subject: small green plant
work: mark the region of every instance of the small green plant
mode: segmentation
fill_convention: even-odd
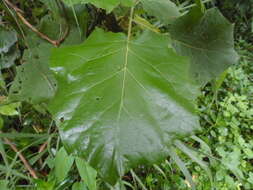
[[[56,153],[55,159],[49,160],[46,162],[51,162],[51,171],[48,178],[48,181],[44,181],[40,179],[39,179],[35,181],[35,185],[36,189],[40,190],[49,189],[47,190],[62,189],[66,189],[70,188],[73,190],[83,190],[87,189],[92,190],[96,190],[96,182],[97,172],[87,164],[84,160],[77,157],[71,156],[73,155],[68,155],[64,148],[63,147],[58,151]],[[73,166],[74,162],[80,174],[81,178],[80,182],[70,183],[69,184],[70,180],[68,178],[68,174]]]

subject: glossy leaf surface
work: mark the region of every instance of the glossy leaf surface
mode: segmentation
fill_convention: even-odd
[[[168,37],[153,33],[145,33],[137,39],[131,40],[121,33],[107,33],[98,28],[84,43],[80,45],[54,49],[51,60],[51,68],[55,72],[59,87],[56,95],[49,104],[49,109],[57,123],[64,144],[68,151],[76,154],[86,159],[90,165],[98,170],[101,176],[112,184],[130,168],[140,164],[156,163],[165,159],[168,154],[168,147],[175,137],[192,134],[198,127],[198,118],[195,113],[194,101],[198,93],[189,73],[189,59],[177,55],[168,45]]]
[[[190,70],[200,83],[203,84],[219,75],[227,68],[238,61],[238,56],[234,49],[233,30],[234,26],[226,20],[220,12],[215,8],[207,10],[203,15],[202,11],[198,8],[193,8],[188,14],[181,17],[176,20],[172,25],[170,30],[171,36],[174,40],[174,46],[179,54],[186,56],[190,56],[192,65]]]

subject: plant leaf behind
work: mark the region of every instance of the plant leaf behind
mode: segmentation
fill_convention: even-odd
[[[13,84],[10,89],[10,100],[17,101],[26,101],[34,104],[45,101],[53,97],[55,93],[57,85],[56,80],[55,80],[53,75],[49,69],[46,63],[42,64],[39,64],[34,62],[30,62],[25,64],[18,67],[17,68],[17,75]]]
[[[5,29],[3,26],[0,26],[0,54],[3,53],[7,53],[12,46],[17,42],[17,35],[15,31]]]
[[[0,105],[0,114],[8,116],[12,116],[20,114],[19,113],[17,110],[18,107],[20,107],[20,103],[18,101],[17,103],[13,103],[5,105]]]
[[[141,0],[142,3],[144,8],[150,15],[154,16],[165,24],[168,24],[181,15],[180,14],[178,7],[174,3],[169,0]]]
[[[215,8],[207,10],[204,15],[199,8],[194,8],[187,14],[179,18],[172,23],[170,30],[171,36],[174,41],[174,46],[177,52],[185,56],[190,56],[192,65],[191,67],[191,71],[196,78],[200,82],[198,83],[204,84],[208,81],[218,76],[227,68],[238,61],[238,56],[234,49],[233,28],[235,27],[227,21],[219,11]]]
[[[110,12],[116,7],[120,4],[124,5],[125,6],[132,6],[134,2],[134,0],[103,0],[63,0],[67,5],[71,6],[75,4],[84,3],[90,3],[94,5],[99,8],[105,9],[108,13]]]
[[[85,160],[80,158],[76,158],[75,160],[77,168],[78,168],[79,173],[81,177],[81,178],[87,186],[89,190],[97,190],[96,185],[96,180],[97,174],[96,170],[93,169]]]
[[[160,162],[168,156],[167,145],[171,143],[172,139],[177,137],[191,134],[199,128],[198,119],[195,113],[194,104],[198,91],[189,74],[189,60],[176,54],[168,45],[168,37],[150,32],[142,34],[138,39],[129,41],[124,34],[105,32],[98,28],[82,45],[53,49],[50,68],[55,72],[59,87],[55,97],[49,102],[49,109],[57,123],[63,143],[69,152],[73,152],[86,160],[93,167],[98,170],[101,176],[112,184],[130,168],[142,163],[151,164]]]
[[[5,180],[0,180],[0,189],[5,190],[9,190],[8,185],[9,181]]]
[[[57,82],[49,69],[49,59],[51,52],[52,45],[42,39],[32,32],[28,32],[27,40],[28,48],[24,51],[23,60],[22,58],[23,64],[17,67],[17,74],[15,79],[10,89],[10,99],[14,101],[26,101],[33,104],[37,104],[46,101],[54,96],[55,92],[57,88]],[[66,12],[68,19],[68,23],[67,24],[70,28],[69,34],[66,38],[62,45],[70,45],[81,43],[85,39],[87,23],[87,10],[84,5],[79,6],[75,6],[73,10],[70,8],[66,8]],[[43,32],[53,39],[59,39],[63,34],[62,30],[65,31],[66,27],[62,29],[63,23],[63,18],[59,18],[57,21],[53,16],[47,15],[41,19],[39,26],[39,31]],[[80,34],[74,18],[73,11],[78,13],[78,17],[75,19],[79,22],[79,26],[81,31],[81,36]]]
[[[14,66],[15,61],[20,55],[20,53],[18,49],[15,45],[15,44],[17,41],[17,35],[15,31],[13,30],[8,30],[6,29],[2,26],[0,26],[0,69],[3,69],[11,67],[13,64]]]
[[[84,182],[75,182],[72,187],[72,190],[88,190]]]
[[[67,176],[72,166],[74,161],[74,156],[73,158],[70,154],[69,156],[63,147],[57,152],[55,159],[55,175],[57,179],[58,182],[62,182]]]
[[[1,71],[0,72],[0,88],[7,90],[6,89],[6,85],[4,79],[4,78]]]

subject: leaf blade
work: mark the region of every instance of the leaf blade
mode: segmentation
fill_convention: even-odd
[[[93,167],[98,170],[102,177],[113,185],[126,171],[140,163],[157,163],[165,159],[168,154],[167,146],[173,138],[193,133],[198,127],[198,118],[195,112],[194,103],[198,90],[188,73],[189,59],[177,55],[168,45],[168,40],[166,36],[148,32],[135,40],[127,41],[126,36],[120,33],[107,33],[98,28],[87,40],[83,45],[54,49],[51,61],[51,66],[59,83],[59,89],[55,97],[49,104],[49,109],[57,123],[64,144],[68,151],[73,152],[86,160]],[[144,145],[148,143],[152,143],[151,148]]]

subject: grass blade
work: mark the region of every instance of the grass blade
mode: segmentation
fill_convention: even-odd
[[[180,169],[184,175],[186,179],[189,183],[192,189],[195,190],[196,190],[196,187],[194,182],[193,181],[192,177],[190,173],[186,167],[185,164],[179,157],[175,151],[173,147],[170,147],[170,149],[169,153],[172,159],[177,165]]]
[[[132,177],[137,181],[140,186],[142,190],[148,190],[142,182],[141,180],[136,174],[133,170],[130,170]]]
[[[190,157],[192,160],[201,166],[204,171],[205,169],[205,171],[209,178],[211,183],[212,188],[213,186],[213,179],[211,171],[209,168],[209,166],[203,161],[199,158],[198,157],[196,152],[189,148],[180,141],[176,139],[175,144],[179,149],[180,150]]]

